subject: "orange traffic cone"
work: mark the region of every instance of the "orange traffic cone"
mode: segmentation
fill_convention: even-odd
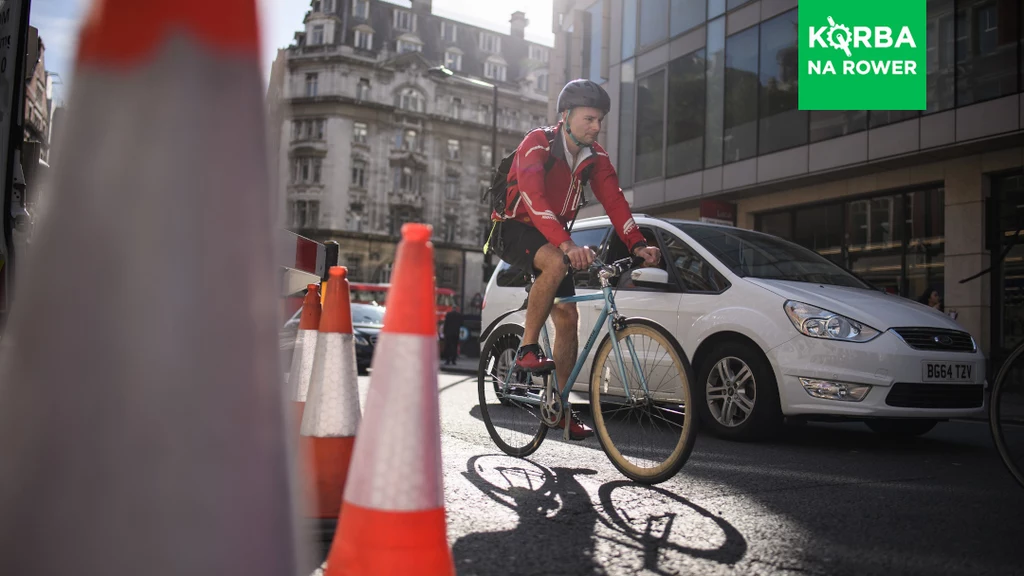
[[[335,266],[330,269],[310,385],[300,431],[311,462],[312,483],[316,490],[313,518],[334,520],[338,518],[343,492],[351,458],[354,440],[360,420],[360,411],[357,370],[349,290],[346,268]]]
[[[271,216],[256,0],[93,0],[81,33],[68,122],[54,152],[47,209],[34,234],[32,251],[22,258],[0,365],[0,575],[57,574],[128,576],[143,570],[154,576],[224,574],[271,576],[302,573],[297,551],[302,545],[296,529],[293,468],[285,427],[288,412],[281,384]],[[66,258],[69,247],[89,258]]]
[[[395,269],[388,295],[383,328],[373,360],[371,380],[364,416],[359,428],[337,530],[328,559],[326,575],[452,575],[456,572],[447,538],[441,463],[440,422],[438,396],[433,254],[430,225],[407,224],[402,227],[402,239],[397,251]]]
[[[298,331],[296,335],[288,381],[289,395],[295,407],[297,423],[301,424],[304,406],[307,398],[317,345],[318,331],[321,320],[321,303],[317,284],[308,284],[304,301]]]

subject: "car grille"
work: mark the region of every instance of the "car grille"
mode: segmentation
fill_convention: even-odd
[[[968,352],[975,352],[976,348],[974,340],[968,332],[935,328],[893,328],[892,331],[911,347],[918,350],[933,351]]]
[[[935,384],[913,383],[895,383],[886,398],[886,404],[895,407],[941,409],[958,409],[977,408],[983,406],[983,384]]]

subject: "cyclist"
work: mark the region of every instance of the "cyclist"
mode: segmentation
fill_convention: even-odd
[[[536,279],[529,293],[523,339],[516,360],[516,367],[533,374],[547,373],[558,366],[558,389],[564,388],[578,355],[578,313],[575,303],[554,305],[554,299],[575,295],[574,283],[568,269],[586,270],[596,256],[589,247],[576,246],[566,229],[582,203],[584,174],[588,174],[592,190],[607,212],[618,235],[633,255],[644,260],[645,267],[660,263],[660,250],[648,245],[634,220],[629,206],[619,186],[617,175],[606,152],[597,142],[603,120],[611,108],[610,96],[601,86],[589,80],[579,79],[568,82],[561,91],[557,103],[558,121],[552,136],[549,128],[532,130],[520,144],[508,173],[505,212],[491,214],[498,223],[495,230],[495,251],[503,260],[525,272],[533,269]],[[554,360],[547,358],[538,345],[540,330],[550,313],[555,327]],[[569,437],[581,441],[594,433],[572,413]]]

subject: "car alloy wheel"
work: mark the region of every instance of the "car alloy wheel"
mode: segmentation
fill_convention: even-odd
[[[734,356],[728,356],[721,359],[711,370],[706,381],[706,401],[712,415],[721,425],[731,428],[741,425],[747,421],[753,413],[756,401],[756,384],[753,372],[745,362]]]

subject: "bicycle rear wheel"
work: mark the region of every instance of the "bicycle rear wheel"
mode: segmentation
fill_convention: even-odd
[[[698,416],[694,408],[692,387],[695,380],[692,368],[674,337],[657,323],[643,319],[627,319],[623,330],[617,330],[615,343],[609,336],[603,341],[597,353],[590,388],[590,400],[597,438],[609,459],[625,477],[643,484],[655,484],[663,482],[674,476],[685,463],[693,449],[698,427]],[[624,383],[615,348],[620,350],[625,376]]]
[[[1016,348],[1003,365],[997,376],[992,390],[990,402],[990,424],[994,442],[1006,467],[1020,485],[1024,487],[1024,355],[1024,343]]]
[[[512,396],[527,393],[540,394],[543,390],[543,382],[522,371],[513,371],[509,377],[523,333],[521,326],[511,324],[497,328],[488,339],[482,350],[478,379],[479,403],[481,416],[492,440],[506,454],[517,457],[526,457],[537,450],[546,436],[548,427],[542,423],[538,406],[521,401]],[[505,387],[506,378],[509,385]]]

